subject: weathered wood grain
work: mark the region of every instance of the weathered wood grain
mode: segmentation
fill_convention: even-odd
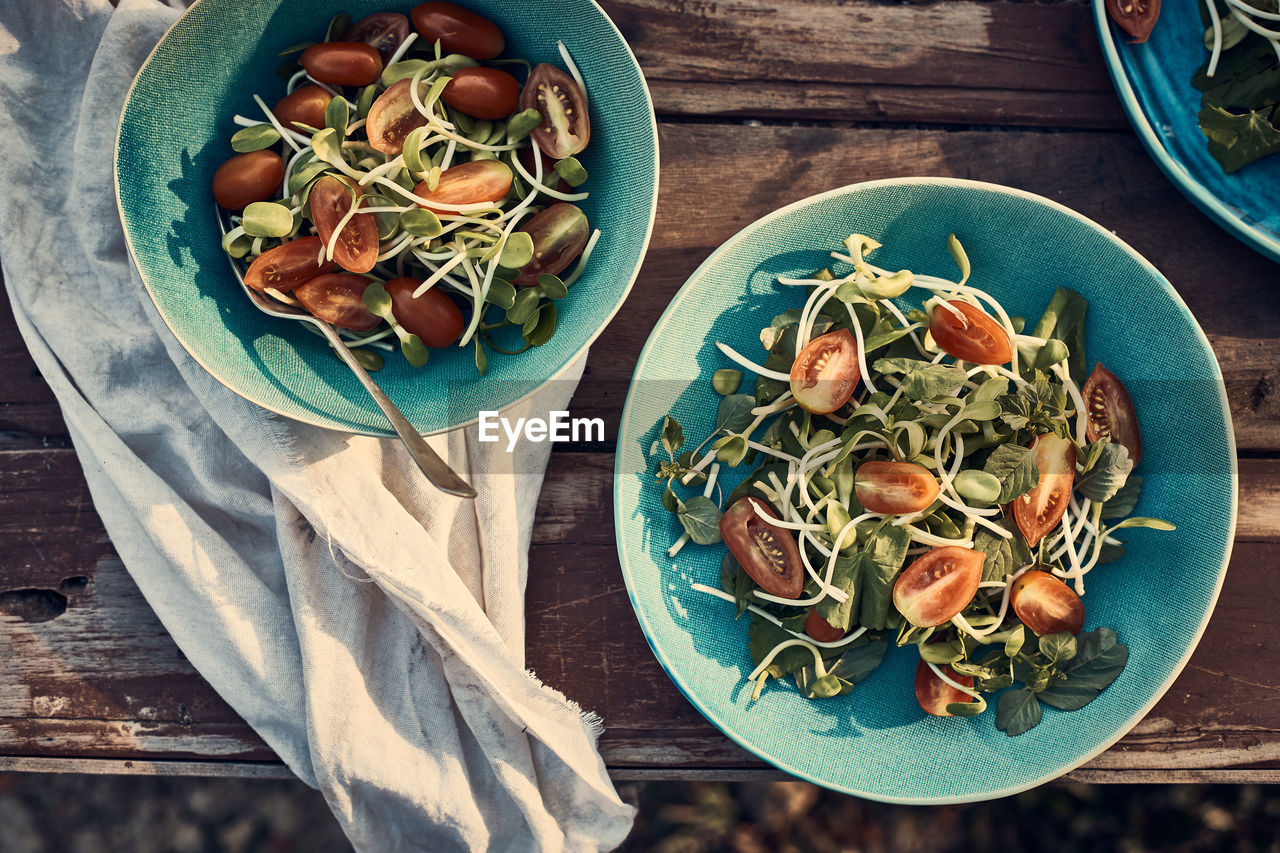
[[[115,557],[93,510],[85,504],[82,476],[71,450],[0,452],[0,608],[15,589],[66,596],[65,610],[36,609],[0,616],[0,755],[52,759],[63,756],[97,759],[271,761],[272,754],[183,659]],[[639,631],[617,565],[609,502],[613,462],[607,454],[555,454],[540,503],[527,600],[529,664],[539,676],[584,706],[602,712],[609,727],[599,744],[608,765],[627,771],[758,769],[760,762],[720,735],[669,683]],[[1280,461],[1245,459],[1241,466],[1241,533],[1217,611],[1190,665],[1163,700],[1129,736],[1088,766],[1101,771],[1280,770],[1280,682],[1269,665],[1269,640],[1280,627],[1280,615],[1257,603],[1274,600],[1271,569],[1280,561]],[[67,496],[62,503],[30,499],[38,494]]]
[[[716,246],[761,215],[809,195],[863,180],[910,175],[955,176],[1000,183],[1044,195],[1079,211],[1116,232],[1163,271],[1184,298],[1213,343],[1226,378],[1239,448],[1252,452],[1280,453],[1280,268],[1231,239],[1173,188],[1130,134],[854,129],[664,124],[661,129],[662,185],[652,246],[629,300],[598,343],[572,407],[576,415],[605,418],[609,438],[614,437],[635,361],[656,320],[688,276]],[[7,377],[0,395],[0,447],[30,447],[66,441],[56,405],[15,334],[6,307],[0,309],[0,375]]]
[[[836,4],[811,0],[625,0],[602,4],[633,47],[650,86],[658,115],[1093,127],[1127,127],[1103,63],[1088,4],[1080,1],[1060,4],[952,1],[909,5],[861,0]]]

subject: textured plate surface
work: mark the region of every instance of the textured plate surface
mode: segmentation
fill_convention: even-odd
[[[717,250],[692,276],[660,319],[637,364],[621,427],[615,476],[615,518],[621,566],[639,622],[659,660],[677,686],[706,717],[739,744],[784,770],[840,791],[887,801],[938,803],[992,798],[1022,790],[1067,772],[1112,744],[1153,706],[1185,663],[1207,623],[1225,572],[1235,519],[1235,447],[1218,366],[1207,341],[1177,294],[1153,267],[1107,231],[1052,201],[992,185],[941,179],[901,179],[850,186],[798,202],[753,223]],[[665,552],[681,531],[673,516],[663,509],[653,475],[658,457],[652,450],[664,414],[671,413],[683,426],[690,450],[710,431],[716,408],[709,376],[730,363],[714,347],[717,339],[762,360],[758,334],[774,315],[803,301],[773,284],[777,275],[806,275],[832,262],[826,253],[852,232],[866,233],[885,243],[871,258],[882,266],[955,278],[946,235],[956,232],[972,260],[973,283],[1034,324],[1057,284],[1075,287],[1090,301],[1087,332],[1089,361],[1101,360],[1127,383],[1142,421],[1145,488],[1135,514],[1164,517],[1178,525],[1177,532],[1122,531],[1129,553],[1087,575],[1086,627],[1111,626],[1132,651],[1128,668],[1093,704],[1068,716],[1047,707],[1040,726],[1013,739],[994,727],[994,709],[974,719],[926,718],[914,700],[912,681],[918,654],[891,647],[883,665],[849,695],[821,702],[802,700],[790,679],[769,685],[760,701],[749,704],[747,620],[732,621],[732,605],[690,589],[691,581],[718,587],[723,546],[687,546],[672,560]],[[722,472],[726,492],[746,471]],[[912,289],[899,303],[920,302],[922,291]]]
[[[265,408],[296,419],[336,429],[369,434],[392,435],[386,421],[346,367],[328,352],[326,343],[296,323],[261,314],[244,297],[222,253],[210,187],[214,170],[229,156],[234,114],[261,118],[253,93],[273,105],[285,92],[276,72],[280,49],[322,36],[332,15],[342,10],[357,19],[369,13],[400,7],[406,14],[413,4],[376,0],[260,0],[199,0],[166,35],[139,74],[124,109],[116,150],[117,190],[130,249],[161,315],[185,348],[220,382]],[[589,174],[590,198],[580,204],[602,236],[586,273],[558,305],[560,325],[550,343],[515,357],[490,353],[488,376],[477,377],[472,347],[435,350],[426,369],[414,370],[392,352],[375,379],[422,433],[438,432],[476,419],[478,410],[498,410],[524,397],[568,366],[591,342],[621,305],[637,273],[651,230],[657,190],[657,136],[651,101],[638,65],[617,29],[593,0],[510,4],[494,0],[467,0],[467,7],[497,22],[507,36],[507,55],[562,64],[555,41],[563,40],[583,73],[591,101],[593,140],[580,157]]]
[[[1271,258],[1280,262],[1280,156],[1267,157],[1228,176],[1208,151],[1207,142],[1197,123],[1201,93],[1190,84],[1192,76],[1208,56],[1202,44],[1203,29],[1195,0],[1165,2],[1149,42],[1129,45],[1126,34],[1109,22],[1103,0],[1094,0],[1094,14],[1103,54],[1124,109],[1148,152],[1173,183],[1194,203],[1234,236]]]

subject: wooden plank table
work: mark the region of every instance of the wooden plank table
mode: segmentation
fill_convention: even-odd
[[[572,409],[575,415],[603,416],[614,439],[630,373],[649,330],[686,276],[725,238],[772,209],[817,192],[867,179],[909,175],[958,176],[1010,185],[1061,201],[1114,231],[1169,276],[1212,340],[1226,378],[1240,454],[1240,523],[1232,562],[1213,621],[1186,670],[1148,717],[1114,747],[1069,776],[1080,781],[1280,781],[1280,677],[1268,647],[1280,627],[1280,316],[1280,269],[1234,241],[1183,198],[1149,160],[1127,125],[1102,63],[1087,2],[949,1],[915,4],[802,0],[620,0],[603,4],[631,43],[648,77],[660,122],[662,190],[651,249],[630,299],[594,351]],[[117,557],[92,506],[57,406],[22,346],[6,304],[0,317],[0,646],[0,770],[287,776],[289,771],[187,663],[147,606]],[[555,452],[537,514],[527,603],[529,663],[541,678],[603,716],[608,728],[599,745],[616,778],[753,778],[773,772],[718,733],[673,687],[652,657],[631,611],[618,567],[611,518],[612,444]]]

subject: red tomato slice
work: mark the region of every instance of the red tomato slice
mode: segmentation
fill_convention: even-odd
[[[364,193],[355,183],[344,177],[326,175],[315,182],[309,196],[311,215],[321,239],[327,247],[336,227],[350,210],[353,204],[358,205]],[[368,272],[376,263],[379,246],[377,226],[374,214],[358,213],[349,220],[342,230],[334,247],[334,260],[345,270],[356,273]]]
[[[512,171],[506,164],[498,160],[481,160],[464,163],[442,171],[435,191],[429,191],[427,181],[419,182],[413,193],[432,202],[453,206],[499,201],[507,195],[512,183]],[[455,213],[458,211],[445,207],[437,208],[427,204],[422,206],[439,213]]]
[[[368,16],[355,23],[340,36],[343,42],[364,42],[378,50],[385,63],[409,34],[410,26],[408,18],[403,14],[392,12],[379,12]]]
[[[1086,436],[1091,443],[1105,438],[1124,446],[1129,452],[1130,457],[1136,466],[1142,455],[1142,443],[1135,410],[1126,388],[1118,378],[1098,361],[1082,390],[1082,396],[1087,409]]]
[[[385,288],[392,300],[392,312],[398,324],[418,337],[427,347],[440,348],[448,346],[459,340],[465,326],[462,313],[454,301],[436,287],[429,289],[416,299],[412,294],[423,282],[407,277],[400,277],[387,282]]]
[[[362,42],[327,42],[314,45],[303,52],[298,60],[313,80],[333,85],[350,86],[364,86],[377,81],[383,70],[382,56],[376,48]]]
[[[485,67],[460,68],[445,87],[440,96],[449,106],[470,116],[484,120],[496,120],[505,118],[514,112],[519,101],[520,87],[514,76],[500,69]]]
[[[847,633],[833,626],[815,610],[810,610],[805,619],[804,628],[805,633],[818,642],[833,642],[842,638]]]
[[[924,467],[915,463],[882,461],[868,461],[859,466],[855,476],[855,490],[859,503],[870,512],[890,514],[907,514],[923,511],[935,501],[941,488],[935,477]]]
[[[892,596],[895,607],[913,625],[920,627],[931,627],[943,624],[962,611],[972,600],[978,589],[986,556],[980,552],[957,546],[946,546],[933,549],[918,558],[905,569],[894,584]]]
[[[950,717],[955,715],[946,712],[947,705],[955,703],[966,703],[974,701],[972,697],[941,680],[923,659],[918,664],[914,682],[914,690],[917,701],[922,709],[933,716]],[[945,665],[939,665],[939,669],[949,678],[971,689],[975,681],[972,677],[958,674]]]
[[[268,288],[284,291],[293,290],[312,278],[337,269],[333,261],[321,261],[324,245],[319,237],[308,236],[290,241],[263,253],[253,260],[244,277],[246,285],[260,292]]]
[[[951,300],[946,304],[956,309],[963,315],[962,319],[942,305],[936,305],[931,313],[930,332],[938,347],[958,359],[977,364],[1004,364],[1012,359],[1012,346],[1008,335],[998,322],[974,305],[958,300]]]
[[[1021,575],[1015,580],[1010,593],[1010,604],[1014,612],[1023,623],[1038,636],[1067,631],[1075,635],[1084,627],[1085,609],[1079,596],[1060,579],[1049,573],[1038,570],[1031,570]]]
[[[1040,473],[1038,484],[1029,492],[1013,500],[1014,518],[1030,547],[1034,547],[1060,523],[1068,505],[1073,484],[1077,457],[1075,445],[1071,440],[1043,433],[1030,444]]]
[[[790,370],[790,388],[798,404],[811,413],[826,414],[837,410],[851,398],[861,377],[857,343],[853,335],[845,328],[813,339],[803,347]]]
[[[393,84],[374,101],[367,116],[366,126],[367,136],[371,146],[382,153],[394,156],[402,154],[404,141],[411,131],[426,124],[426,118],[414,106],[410,90],[412,79],[402,79]]]
[[[521,93],[519,105],[521,110],[537,109],[542,117],[541,124],[531,133],[531,137],[541,150],[555,161],[581,152],[589,142],[591,130],[586,99],[575,80],[566,73],[553,65],[543,63],[534,67]]]
[[[747,573],[765,592],[780,597],[792,599],[800,597],[804,584],[804,571],[796,542],[790,531],[769,524],[753,508],[758,507],[770,518],[779,518],[772,507],[755,497],[747,496],[738,500],[723,515],[719,524],[722,537],[734,557]]]
[[[311,279],[293,291],[293,295],[315,316],[335,326],[358,331],[365,331],[376,327],[381,322],[380,318],[368,311],[363,302],[363,293],[370,281],[362,276],[340,273],[322,275]]]

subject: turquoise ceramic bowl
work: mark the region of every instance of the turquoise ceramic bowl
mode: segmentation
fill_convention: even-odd
[[[272,411],[308,423],[356,433],[391,435],[388,424],[347,368],[329,353],[324,342],[297,323],[263,315],[246,300],[221,249],[210,186],[213,172],[231,153],[232,115],[260,115],[251,97],[256,92],[270,105],[285,93],[275,71],[280,50],[323,33],[331,16],[341,10],[356,19],[388,8],[408,13],[414,4],[400,0],[261,0],[199,0],[166,34],[138,75],[123,111],[116,149],[117,190],[124,227],[135,262],[160,313],[179,341],[206,370],[232,390]],[[657,193],[657,135],[651,100],[636,60],[613,23],[593,0],[548,0],[515,4],[492,0],[466,0],[465,6],[497,22],[507,36],[508,55],[562,64],[555,41],[563,39],[585,77],[591,102],[592,142],[580,157],[589,174],[590,198],[580,204],[602,235],[585,274],[559,306],[560,326],[549,344],[512,357],[490,354],[488,376],[478,377],[471,347],[433,351],[428,367],[417,371],[392,352],[375,379],[420,432],[433,434],[475,420],[479,410],[498,410],[523,398],[564,371],[618,312],[637,274],[651,232]]]
[[[795,203],[752,224],[717,250],[688,280],[657,324],[637,364],[620,431],[615,474],[615,517],[620,561],[634,609],[654,652],[674,683],[708,719],[745,748],[791,774],[848,793],[896,803],[943,803],[993,798],[1026,789],[1070,770],[1103,751],[1143,717],[1182,669],[1207,623],[1224,576],[1235,525],[1235,450],[1221,376],[1208,342],[1180,298],[1157,270],[1109,232],[1054,202],[1015,190],[966,181],[921,178],[880,181],[846,187]],[[805,275],[831,263],[827,253],[854,231],[871,235],[885,244],[872,258],[884,267],[955,277],[945,238],[956,232],[972,260],[972,284],[994,294],[1011,312],[1036,320],[1057,285],[1072,286],[1089,300],[1087,335],[1089,362],[1100,359],[1125,380],[1134,398],[1143,431],[1145,489],[1135,514],[1162,517],[1177,524],[1176,532],[1126,531],[1127,555],[1088,574],[1086,627],[1111,626],[1132,651],[1128,668],[1095,702],[1069,715],[1048,708],[1039,727],[1013,739],[994,727],[994,710],[972,719],[926,717],[912,694],[916,652],[891,647],[881,667],[846,696],[819,702],[803,700],[790,680],[771,684],[757,703],[749,703],[747,620],[733,621],[731,604],[689,589],[693,581],[717,587],[724,546],[686,546],[673,560],[665,554],[681,529],[660,503],[654,448],[663,415],[672,413],[695,444],[710,431],[716,407],[709,376],[729,363],[714,346],[719,339],[751,357],[761,353],[758,334],[774,315],[801,302],[773,282],[778,275]],[[923,292],[913,289],[899,303],[921,302]],[[723,482],[727,490],[746,473],[739,470]]]
[[[1280,156],[1267,157],[1228,176],[1208,151],[1206,140],[1197,123],[1201,93],[1190,84],[1192,76],[1208,56],[1202,44],[1203,29],[1198,11],[1200,0],[1164,3],[1156,26],[1147,44],[1129,44],[1127,35],[1109,21],[1104,0],[1093,0],[1094,16],[1105,61],[1123,106],[1135,130],[1155,162],[1186,197],[1238,239],[1271,258],[1280,262]]]

